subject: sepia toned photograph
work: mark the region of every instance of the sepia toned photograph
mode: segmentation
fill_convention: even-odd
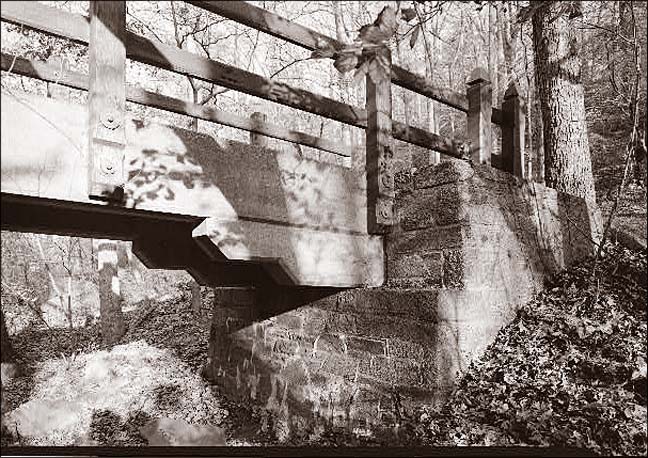
[[[1,456],[256,456],[647,456],[647,184],[647,1],[427,1],[1,1]]]

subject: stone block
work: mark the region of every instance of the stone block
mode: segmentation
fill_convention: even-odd
[[[297,311],[290,311],[279,315],[275,316],[274,322],[276,326],[285,328],[290,329],[299,329],[303,326],[305,319],[303,314]]]
[[[419,289],[383,288],[352,289],[339,294],[340,301],[336,301],[334,312],[352,313],[361,315],[368,314],[372,316],[395,316],[412,319],[420,319],[424,321],[434,320],[434,306],[438,292],[433,288]]]
[[[381,415],[393,415],[392,394],[398,392],[403,408],[425,398],[429,402],[440,402],[449,394],[456,376],[493,341],[499,329],[514,318],[517,307],[531,298],[547,276],[583,257],[592,244],[573,224],[588,226],[593,211],[582,201],[537,185],[535,189],[503,172],[452,160],[414,172],[402,171],[396,203],[401,223],[385,238],[388,286],[373,288],[360,288],[315,294],[311,300],[292,300],[293,291],[285,290],[282,297],[267,294],[263,304],[264,313],[278,316],[235,333],[243,337],[243,345],[221,342],[227,361],[244,360],[226,367],[234,388],[239,370],[238,385],[251,387],[259,374],[263,374],[255,388],[259,401],[266,406],[273,398],[280,401],[284,388],[290,400],[290,415],[296,418],[309,412],[345,424],[347,417],[352,421],[377,422]],[[218,337],[212,336],[209,355],[217,355]],[[226,307],[215,313],[215,319],[228,311]]]
[[[363,377],[380,381],[381,384],[395,386],[410,386],[417,387],[424,386],[428,378],[421,364],[411,359],[403,359],[389,358],[377,356],[370,357],[359,361],[358,371]]]
[[[448,183],[454,183],[465,180],[473,176],[474,172],[472,168],[468,162],[455,159],[450,159],[439,164],[429,166],[422,169],[418,170],[414,178],[415,189],[431,188]]]
[[[396,338],[388,339],[387,352],[387,356],[391,358],[398,358],[402,359],[409,358],[419,362],[429,355],[428,353],[435,350],[428,345],[424,345],[410,341]]]
[[[396,192],[401,194],[408,193],[414,190],[414,186],[413,175],[410,170],[404,170],[406,171],[401,171],[395,174],[395,182]]]
[[[430,189],[423,189],[409,195],[401,197],[397,204],[397,213],[399,222],[402,230],[407,231],[432,227],[437,226],[445,226],[460,223],[462,218],[460,192],[457,184],[446,184]]]
[[[406,232],[398,232],[392,233],[387,236],[387,256],[395,252],[403,253],[412,252],[416,253],[442,250],[447,249],[460,249],[463,237],[464,230],[462,226],[458,225],[449,226],[424,229]]]
[[[386,344],[384,339],[372,339],[363,337],[349,336],[346,339],[346,347],[349,352],[355,352],[368,353],[380,356],[386,356]]]
[[[298,341],[292,340],[280,339],[276,339],[274,343],[272,351],[274,352],[287,354],[289,355],[293,355],[300,349],[300,345]]]
[[[447,288],[458,288],[464,286],[464,255],[462,250],[445,250],[443,253],[443,286]]]
[[[347,348],[346,343],[344,337],[337,334],[327,334],[329,333],[317,336],[313,345],[314,350],[318,352],[337,353],[342,354],[346,353]]]
[[[396,253],[388,257],[387,262],[388,275],[387,276],[390,283],[395,281],[398,285],[405,285],[410,284],[409,280],[420,280],[424,284],[431,286],[441,286],[443,273],[444,258],[442,252],[423,252],[421,253]]]

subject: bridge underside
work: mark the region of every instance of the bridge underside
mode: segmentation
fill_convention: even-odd
[[[262,263],[227,261],[215,262],[199,246],[191,236],[193,228],[200,223],[200,219],[191,217],[171,217],[162,213],[132,210],[123,210],[119,208],[2,193],[0,214],[3,230],[121,240],[133,240],[133,253],[149,268],[185,269],[201,284],[216,286],[252,285],[257,286],[271,284],[272,280]]]
[[[120,207],[88,199],[87,114],[84,107],[60,101],[19,94],[2,94],[2,229],[131,240],[136,254],[150,268],[185,269],[201,283],[217,286],[278,284],[288,286],[336,287],[379,286],[385,280],[382,237],[367,235],[365,178],[362,172],[303,158],[295,152],[277,151],[235,142],[219,142],[208,136],[181,129],[131,120],[127,121],[127,142],[124,165],[128,178],[125,188],[126,204]]]

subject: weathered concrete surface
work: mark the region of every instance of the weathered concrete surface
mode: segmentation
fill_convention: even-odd
[[[281,151],[235,142],[219,141],[207,135],[153,123],[146,123],[128,118],[126,124],[125,170],[129,178],[124,188],[126,204],[119,208],[127,220],[132,209],[148,212],[162,212],[170,218],[180,215],[204,218],[221,230],[212,248],[217,248],[225,239],[227,248],[237,250],[234,256],[221,256],[219,261],[242,260],[241,253],[249,253],[248,259],[276,260],[279,268],[275,279],[282,283],[315,286],[378,286],[384,282],[384,261],[381,237],[368,236],[366,229],[366,181],[361,171],[304,158],[294,150]],[[57,205],[81,203],[103,208],[106,204],[88,199],[87,120],[86,107],[65,102],[22,94],[3,94],[1,101],[2,117],[1,189],[3,193],[62,200]],[[159,268],[175,264],[173,255]],[[277,248],[271,241],[279,235],[281,243]],[[342,258],[347,258],[347,268],[341,265]],[[131,239],[149,235],[130,234]],[[84,218],[95,218],[89,210]],[[106,236],[110,239],[110,228],[106,226]],[[162,247],[152,247],[153,251],[163,251]]]
[[[514,316],[516,308],[541,289],[544,278],[592,253],[601,222],[597,212],[583,201],[519,179],[490,167],[452,161],[422,169],[414,174],[397,174],[398,192],[396,202],[399,225],[386,241],[388,285],[380,288],[299,292],[294,290],[217,290],[207,373],[227,391],[270,408],[278,417],[278,434],[284,435],[329,421],[341,424],[373,423],[380,419],[397,420],[399,413],[420,401],[440,402],[452,386],[456,374],[462,371],[493,339],[497,332]]]

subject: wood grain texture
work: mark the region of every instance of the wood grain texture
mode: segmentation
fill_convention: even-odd
[[[205,218],[228,222],[226,235],[235,249],[227,260],[227,269],[243,263],[261,267],[265,275],[282,284],[347,287],[381,284],[384,265],[381,256],[382,240],[366,233],[366,198],[363,186],[365,177],[352,170],[299,157],[295,152],[275,151],[235,142],[219,143],[210,137],[181,129],[129,120],[126,130],[126,163],[129,181],[125,189],[126,205],[116,208],[87,198],[84,176],[86,150],[80,147],[87,134],[87,127],[80,122],[85,107],[33,96],[17,99],[14,94],[2,97],[2,131],[1,182],[2,192],[37,200],[49,209],[50,219],[39,222],[48,230],[83,230],[99,235],[118,230],[129,239],[160,231],[171,221],[198,221]],[[209,257],[203,262],[184,255],[190,252],[184,241],[186,233],[177,228],[169,232],[170,246],[167,251],[153,243],[141,249],[152,264],[178,268],[184,265],[200,283],[213,284],[219,280],[208,276],[219,257]],[[133,215],[151,215],[153,224],[146,228],[135,225]],[[68,208],[82,205],[87,211],[72,218],[59,218]],[[33,231],[37,221],[22,219],[22,229]],[[26,131],[39,131],[38,137],[21,135]],[[242,277],[231,275],[226,280],[235,284]],[[111,212],[110,220],[98,218],[105,211]],[[263,276],[258,274],[243,281],[256,281]],[[245,259],[243,247],[253,253]],[[181,240],[173,240],[173,234],[179,234]],[[14,215],[9,223],[16,224]]]
[[[267,147],[269,143],[268,141],[268,137],[258,134],[254,132],[250,132],[250,142],[251,144],[263,147]],[[252,123],[255,124],[265,124],[267,120],[267,116],[263,113],[259,112],[254,112],[251,117]]]
[[[514,83],[511,83],[511,85],[505,94],[502,108],[508,122],[502,128],[502,169],[521,178],[525,177],[524,145],[525,123],[525,109]]]
[[[213,262],[191,238],[191,231],[201,220],[199,218],[103,205],[42,198],[1,192],[1,228],[5,230],[116,240],[134,240],[133,251],[148,268],[184,268],[201,284],[215,286],[247,285],[251,283],[266,284],[271,280],[262,270],[260,266]],[[159,241],[159,237],[165,237],[166,249],[154,244]],[[142,242],[141,237],[145,237],[146,242]]]
[[[126,100],[143,105],[197,118],[278,139],[317,148],[341,156],[351,156],[348,146],[319,137],[285,128],[275,124],[263,122],[210,107],[197,104],[142,89],[134,85],[126,84]],[[1,68],[6,71],[11,70],[12,73],[58,84],[75,89],[88,90],[88,75],[61,69],[49,63],[33,59],[27,59],[7,54],[1,53]]]
[[[275,282],[285,285],[348,287],[359,286],[380,286],[383,282],[383,259],[382,238],[378,236],[356,235],[284,226],[254,221],[208,218],[193,231],[194,238],[204,250],[216,259],[223,255],[230,261],[262,262]]]
[[[368,232],[374,234],[383,233],[390,230],[394,223],[394,212],[393,208],[395,193],[393,162],[394,149],[392,131],[392,99],[390,73],[391,69],[391,57],[389,49],[384,48],[381,56],[388,65],[384,67],[375,65],[375,72],[370,72],[366,77],[366,104],[368,112],[368,125],[366,129],[366,163],[367,185],[367,224]]]
[[[367,115],[365,109],[348,105],[302,90],[298,90],[239,69],[191,54],[173,47],[155,42],[128,32],[126,37],[128,57],[137,61],[159,66],[172,71],[212,82],[282,104],[326,117],[358,127],[365,128]],[[56,36],[67,38],[87,45],[89,33],[87,18],[82,16],[64,12],[41,4],[28,2],[3,2],[2,7],[2,19],[13,23],[25,25]],[[452,144],[451,140],[440,142],[435,134],[410,126],[401,126],[395,123],[394,138],[432,149],[440,146]],[[170,111],[175,106],[179,113],[178,102],[152,95],[153,101],[175,102],[168,104]],[[197,113],[213,118],[218,115],[213,112],[208,114],[186,104],[192,111],[190,115],[198,117]],[[260,133],[277,138],[283,133],[269,128]],[[219,122],[238,122],[233,117],[218,114]],[[340,150],[323,142],[322,148],[330,152],[329,148]],[[290,136],[295,140],[300,140],[304,134]],[[56,18],[51,23],[43,18],[49,17]],[[447,150],[439,149],[441,153],[450,154]],[[248,86],[252,87],[252,92],[244,88]],[[244,80],[236,80],[242,76]]]
[[[239,217],[357,233],[366,233],[366,181],[362,172],[301,157],[295,150],[270,150],[236,142],[218,141],[207,135],[167,126],[128,119],[126,130],[126,169],[129,180],[125,188],[126,207],[158,211],[177,215]],[[88,132],[84,106],[36,96],[4,94],[1,100],[2,116],[2,191],[80,202],[88,202],[85,176],[87,172],[87,148],[83,147]],[[25,131],[40,132],[38,136],[23,135]]]
[[[473,162],[480,164],[485,164],[490,165],[491,161],[492,145],[492,129],[491,124],[492,100],[492,86],[483,69],[475,69],[467,86],[467,92],[469,105],[467,125],[468,137],[471,144],[471,154]]]
[[[291,22],[276,14],[242,1],[188,1],[187,3],[243,24],[312,51],[324,47],[331,47],[335,49],[343,48],[344,44],[333,38],[327,36],[301,25]],[[391,82],[412,91],[464,112],[468,112],[468,101],[466,95],[446,88],[439,87],[426,78],[415,74],[395,64],[392,68]],[[499,110],[493,109],[493,122],[498,124],[502,121]]]
[[[90,5],[89,77],[88,100],[89,131],[88,135],[89,187],[88,193],[93,198],[121,202],[123,198],[123,186],[125,182],[124,163],[125,133],[125,71],[126,57],[125,34],[125,20],[126,10],[125,1],[93,1]]]
[[[126,35],[127,57],[134,60],[178,73],[218,84],[232,89],[359,127],[366,127],[366,113],[364,109],[346,104],[274,81],[252,73],[181,50],[176,47],[153,41],[127,31]],[[88,18],[81,15],[68,13],[38,3],[24,2],[3,2],[1,11],[2,20],[23,25],[55,36],[67,38],[86,45],[90,35]]]

